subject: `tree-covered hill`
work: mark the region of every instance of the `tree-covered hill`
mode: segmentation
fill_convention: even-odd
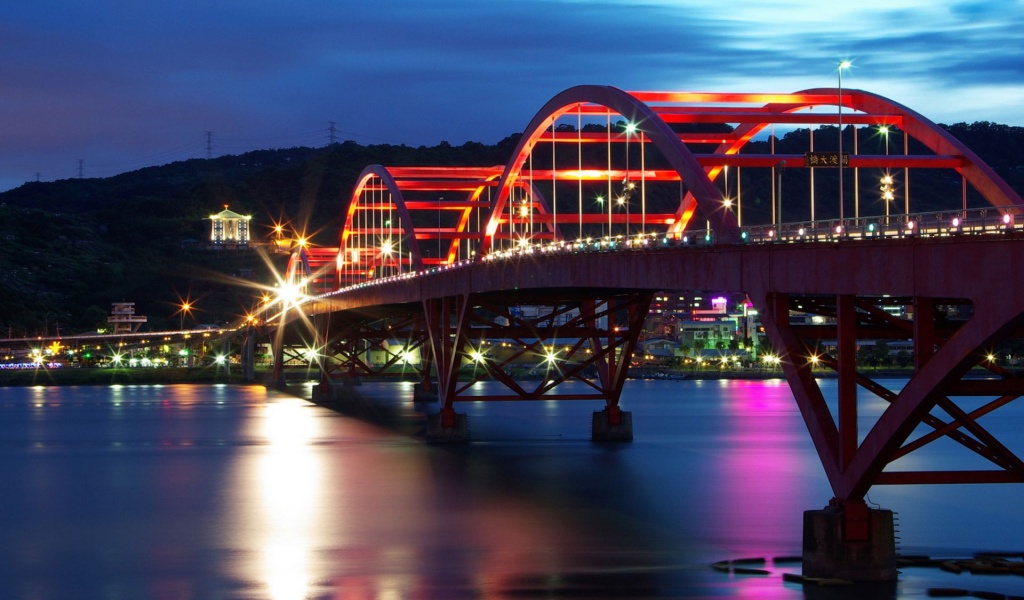
[[[344,206],[360,172],[369,164],[458,165],[499,165],[508,160],[517,138],[511,137],[492,147],[477,143],[416,148],[390,145],[361,146],[351,141],[322,148],[298,148],[259,151],[207,160],[196,159],[147,168],[102,179],[70,179],[47,183],[31,182],[0,195],[0,337],[56,333],[58,322],[62,333],[95,329],[105,323],[112,301],[135,301],[137,313],[148,316],[150,330],[180,325],[178,306],[182,298],[194,299],[196,311],[187,321],[205,323],[228,321],[246,312],[256,294],[246,281],[273,282],[265,261],[257,251],[207,251],[202,244],[210,235],[207,217],[228,205],[233,211],[252,215],[251,236],[256,241],[267,237],[275,223],[285,221],[314,235],[314,244],[336,245]],[[269,260],[282,263],[287,257],[270,255]]]
[[[472,143],[417,148],[391,145],[361,146],[351,141],[322,148],[265,150],[211,159],[197,159],[150,167],[104,179],[70,179],[47,183],[31,182],[0,194],[0,337],[55,333],[58,322],[62,333],[95,329],[105,323],[112,301],[136,302],[137,313],[149,316],[148,329],[179,326],[178,305],[185,297],[194,301],[196,311],[185,324],[230,321],[247,311],[257,293],[246,283],[273,282],[266,260],[284,262],[282,254],[263,259],[258,251],[209,251],[201,243],[210,237],[208,216],[228,205],[235,212],[253,215],[251,234],[254,241],[269,237],[273,224],[283,221],[314,235],[314,244],[336,245],[345,205],[360,172],[369,164],[498,166],[508,162],[519,136],[511,136],[494,145]],[[1024,128],[983,122],[948,126],[947,130],[971,148],[1016,190],[1024,196]],[[770,209],[771,183],[744,183],[745,215]],[[960,183],[940,178],[914,180],[916,196],[927,198]],[[802,152],[807,129],[787,133],[776,142],[776,153]],[[786,171],[787,192],[806,195],[805,174]],[[814,135],[823,148],[835,146],[837,128],[822,127]],[[879,138],[861,140],[861,153],[881,153]],[[743,152],[769,152],[767,141],[754,141]]]

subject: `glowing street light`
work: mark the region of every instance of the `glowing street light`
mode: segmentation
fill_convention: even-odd
[[[278,299],[282,306],[282,310],[286,310],[298,304],[302,299],[302,293],[299,285],[287,283],[280,286],[278,290]]]
[[[880,125],[878,128],[879,133],[884,136],[885,144],[885,151],[887,157],[889,154],[889,148],[888,135],[891,129],[886,125]]]
[[[880,180],[880,189],[885,206],[886,225],[889,223],[890,209],[889,203],[894,200],[894,189],[893,185],[894,181],[892,176],[887,172]]]
[[[180,317],[179,330],[184,330],[183,322],[185,314],[190,312],[193,306],[191,302],[186,300],[181,304],[179,314]]]
[[[842,106],[842,71],[853,64],[847,60],[842,60],[838,66],[838,91],[837,95],[838,113],[838,129],[839,141],[838,145],[839,151],[839,217],[841,223],[844,215],[843,172],[843,145]]]

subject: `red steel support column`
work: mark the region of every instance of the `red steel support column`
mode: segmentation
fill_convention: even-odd
[[[858,416],[857,395],[856,346],[857,315],[854,295],[839,295],[837,299],[837,331],[838,413],[838,424],[840,440],[839,453],[840,468],[844,471],[852,460],[858,445],[858,435],[857,420]]]
[[[592,439],[596,441],[629,441],[633,439],[632,421],[630,413],[621,411],[619,404],[621,394],[644,320],[648,313],[653,296],[650,292],[633,293],[625,298],[608,300],[607,333],[607,353],[604,359],[596,361],[605,397],[606,407],[604,411],[594,413],[592,423]],[[616,326],[616,312],[626,311],[625,329]],[[592,349],[597,354],[597,340],[591,337]]]
[[[594,364],[597,371],[601,390],[607,390],[609,386],[609,360],[595,360]],[[581,318],[588,323],[593,324],[596,318],[597,300],[588,300],[582,300],[580,306],[581,314]],[[595,336],[590,338],[591,349],[596,357],[598,354],[598,350],[601,346],[600,339]],[[609,330],[611,329],[611,325],[613,318],[609,314]]]
[[[914,349],[914,367],[916,372],[931,359],[935,352],[934,309],[934,299],[915,296],[913,303],[913,321],[914,333],[913,337]]]
[[[617,359],[611,371],[613,379],[610,383],[609,396],[607,400],[609,412],[609,423],[614,425],[621,423],[621,412],[618,406],[622,391],[641,330],[653,297],[653,293],[641,293],[632,295],[626,300],[626,307],[627,319],[625,332],[620,331],[616,332],[613,326],[612,318],[613,312],[609,312],[609,330],[612,335],[618,334],[620,344]]]
[[[440,412],[428,424],[428,441],[466,441],[467,437],[465,415],[456,415],[454,407],[459,370],[462,360],[470,303],[467,295],[423,301],[425,321],[438,380],[438,393],[442,404]]]
[[[813,375],[807,354],[808,350],[789,322],[790,295],[782,293],[768,293],[765,300],[765,308],[760,312],[766,335],[779,355],[782,367],[834,493],[838,496],[842,485],[842,471],[839,465],[839,440],[838,431],[832,416]]]

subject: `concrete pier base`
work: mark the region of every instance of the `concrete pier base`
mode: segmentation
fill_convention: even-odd
[[[437,386],[433,385],[429,390],[425,389],[425,385],[421,382],[414,385],[413,392],[413,402],[434,402],[438,400],[439,396],[437,392]]]
[[[467,414],[455,413],[455,423],[454,427],[447,428],[442,425],[442,416],[440,412],[438,413],[427,414],[427,425],[425,437],[427,442],[436,444],[443,443],[464,443],[469,441],[469,436]]]
[[[592,422],[592,441],[633,441],[633,431],[632,416],[631,412],[619,411],[620,418],[618,424],[614,424],[609,423],[609,416],[608,409],[593,413]]]
[[[310,398],[311,402],[318,404],[330,402],[334,400],[335,394],[334,390],[332,386],[314,385],[311,389],[311,396]]]
[[[803,533],[803,576],[811,578],[836,579],[857,582],[872,582],[893,581],[897,580],[897,571],[893,511],[869,508],[862,502],[854,502],[843,505],[833,505],[821,510],[805,511]]]

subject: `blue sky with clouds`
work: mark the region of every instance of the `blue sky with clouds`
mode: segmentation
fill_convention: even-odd
[[[854,67],[843,75],[843,86],[868,90],[896,100],[940,123],[987,121],[1024,126],[1024,2],[1017,0],[807,2],[799,0],[428,0],[35,0],[3,3],[0,14],[0,191],[39,177],[43,181],[77,176],[79,158],[86,177],[101,177],[146,166],[206,156],[206,131],[212,131],[214,155],[235,154],[254,149],[326,144],[329,121],[335,121],[339,140],[434,145],[444,140],[457,145],[469,140],[491,143],[522,129],[544,102],[563,89],[580,84],[607,84],[630,90],[786,92],[835,85],[837,61],[851,58]]]

